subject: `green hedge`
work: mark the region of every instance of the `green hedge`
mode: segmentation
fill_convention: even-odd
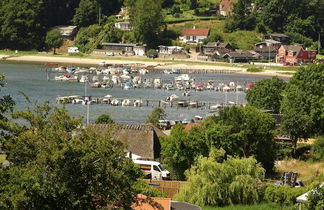
[[[310,187],[306,187],[294,188],[286,185],[284,186],[278,186],[270,185],[265,191],[265,197],[264,197],[267,202],[272,202],[279,203],[285,205],[290,205],[296,203],[296,198],[306,192],[309,191]]]

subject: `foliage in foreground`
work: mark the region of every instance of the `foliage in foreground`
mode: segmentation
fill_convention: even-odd
[[[212,149],[209,157],[202,157],[198,158],[197,162],[190,170],[186,171],[186,175],[188,182],[180,191],[175,199],[192,203],[202,206],[206,205],[219,206],[238,204],[254,204],[259,201],[258,188],[258,184],[264,177],[265,171],[257,161],[253,157],[240,159],[228,157],[228,159],[223,161],[225,151],[221,149],[221,150]]]
[[[111,116],[108,114],[104,114],[100,115],[95,121],[95,124],[111,124],[115,123]]]
[[[296,203],[296,198],[306,192],[311,188],[309,187],[302,187],[296,188],[287,185],[283,186],[278,186],[270,185],[265,191],[265,200],[268,202],[273,202],[285,205],[291,205],[295,203]]]
[[[283,132],[291,136],[294,148],[296,149],[297,140],[301,138],[305,139],[315,135],[324,133],[324,69],[324,64],[312,64],[308,66],[300,68],[291,79],[284,90],[281,111],[284,116],[284,120],[282,124],[282,128]]]
[[[159,120],[164,119],[162,118],[166,116],[165,110],[164,109],[159,107],[155,107],[151,113],[151,114],[147,116],[146,123],[150,123],[157,127],[159,127]]]
[[[260,81],[255,83],[254,88],[250,90],[248,90],[246,97],[247,100],[249,104],[256,107],[260,109],[272,110],[275,113],[279,113],[282,98],[282,92],[284,89],[286,84],[283,80],[278,78],[279,77],[274,77],[270,79],[264,79]]]
[[[4,143],[4,149],[7,154],[7,160],[13,164],[6,168],[0,168],[0,208],[7,209],[62,209],[62,207],[69,209],[94,209],[100,207],[123,207],[128,208],[135,198],[138,192],[133,186],[142,174],[138,167],[133,164],[131,160],[125,157],[124,148],[119,141],[112,141],[108,135],[101,135],[90,129],[80,129],[81,120],[70,117],[65,109],[52,108],[47,104],[40,106],[36,106],[35,110],[20,111],[15,113],[12,117],[22,119],[28,122],[28,126],[15,125],[16,134]]]
[[[320,137],[318,137],[315,142],[313,146],[312,147],[312,151],[311,149],[312,155],[313,160],[318,161],[324,161],[324,137],[322,136]]]
[[[202,126],[195,126],[191,131],[184,130],[183,126],[178,125],[173,128],[170,136],[163,138],[161,142],[162,148],[161,154],[167,166],[169,166],[172,173],[177,179],[185,180],[184,171],[190,168],[196,161],[200,155],[207,157],[212,147],[221,148],[225,150],[227,155],[246,157],[254,156],[269,173],[272,170],[276,152],[273,139],[275,124],[274,120],[270,115],[261,112],[255,108],[247,106],[248,107],[232,107],[220,112],[219,117],[213,117],[205,120]]]

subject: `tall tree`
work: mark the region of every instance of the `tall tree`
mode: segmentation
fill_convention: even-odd
[[[157,127],[159,127],[159,120],[163,119],[166,115],[165,110],[160,107],[155,107],[152,112],[148,117],[147,115],[146,123],[150,123]]]
[[[53,48],[53,54],[56,54],[56,48],[59,48],[63,43],[63,38],[59,30],[55,29],[48,31],[46,36],[45,43],[46,43],[48,47]]]
[[[98,10],[99,6],[96,0],[81,0],[79,6],[76,10],[75,14],[72,21],[73,21],[74,24],[81,27],[88,26],[97,23],[98,17]]]
[[[282,124],[282,130],[291,137],[295,152],[298,139],[306,139],[314,135],[324,133],[324,86],[321,84],[324,84],[324,64],[312,64],[305,68],[300,68],[289,82],[284,92],[284,97],[282,103],[281,109],[284,116],[284,120]]]
[[[313,125],[310,129],[311,131],[308,135],[323,134],[324,132],[324,85],[324,64],[312,64],[308,66],[300,68],[296,73],[290,80],[284,92],[284,97],[282,103],[281,109],[283,114],[287,116],[284,118],[288,121],[290,117],[297,117],[290,112],[299,113],[299,116],[308,116],[311,120]]]
[[[5,47],[13,49],[39,49],[43,43],[44,37],[46,30],[42,22],[42,16],[44,9],[44,4],[43,0],[19,0],[15,1],[7,0],[3,0],[0,9],[0,32],[2,39],[2,47],[6,48]]]
[[[246,98],[249,104],[256,107],[260,109],[264,109],[271,110],[275,113],[279,113],[280,111],[280,105],[282,98],[283,98],[282,93],[285,87],[285,82],[277,77],[273,77],[272,79],[264,79],[256,83],[255,84],[254,88],[248,91],[247,93]]]
[[[163,16],[162,11],[161,0],[137,0],[135,6],[134,16],[132,22],[134,27],[134,31],[135,37],[138,42],[145,43],[150,48],[154,48],[157,43],[158,34],[162,25],[163,21]]]
[[[112,140],[109,135],[103,135],[90,128],[81,129],[81,120],[70,117],[65,109],[51,108],[48,104],[36,106],[35,110],[20,111],[14,114],[14,118],[24,119],[28,126],[21,125],[21,132],[6,141],[3,148],[7,154],[7,159],[13,164],[9,167],[0,169],[0,208],[5,209],[77,209],[116,208],[129,208],[136,196],[137,192],[133,187],[142,173],[129,159],[125,157],[124,148],[120,142]]]

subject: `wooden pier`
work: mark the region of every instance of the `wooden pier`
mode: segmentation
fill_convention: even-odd
[[[95,105],[100,105],[119,106],[128,107],[126,106],[143,107],[152,107],[173,108],[180,109],[178,108],[197,109],[203,109],[216,110],[222,108],[226,106],[238,106],[242,104],[237,104],[233,102],[229,101],[226,103],[221,103],[214,101],[199,101],[187,99],[186,101],[181,99],[172,101],[167,101],[155,99],[151,99],[133,98],[134,99],[126,98],[118,98],[98,97],[94,97],[72,96],[64,96],[62,97],[57,97],[55,101],[59,104],[81,104],[88,105],[86,104]]]

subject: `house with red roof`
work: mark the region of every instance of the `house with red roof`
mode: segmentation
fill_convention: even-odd
[[[316,58],[316,50],[304,50],[302,46],[296,45],[283,45],[279,48],[277,56],[277,63],[279,63],[287,65],[293,65],[303,63],[312,63]]]
[[[182,33],[182,35],[180,38],[179,36],[180,42],[191,44],[194,44],[203,43],[203,40],[207,38],[209,34],[209,29],[203,28],[198,28],[192,27],[194,28],[185,28]]]
[[[222,0],[219,5],[219,12],[221,16],[227,17],[232,15],[233,14],[233,10],[234,4],[231,0]]]

